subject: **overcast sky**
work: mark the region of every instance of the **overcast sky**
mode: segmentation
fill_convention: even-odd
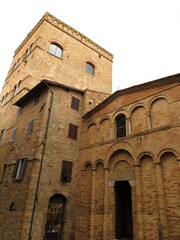
[[[114,55],[113,66],[113,92],[119,89],[121,89],[167,76],[180,73],[180,0],[92,0],[90,1],[80,0],[5,0],[0,2],[0,28],[1,32],[0,43],[0,89],[1,89],[12,61],[14,52],[27,35],[44,14],[47,11],[59,19],[77,30],[110,52]]]

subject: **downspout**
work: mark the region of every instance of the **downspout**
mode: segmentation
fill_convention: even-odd
[[[48,110],[48,116],[46,125],[45,134],[43,141],[43,146],[41,160],[38,176],[36,188],[34,200],[32,212],[30,226],[28,238],[28,240],[32,240],[32,235],[31,237],[33,224],[35,211],[37,200],[38,202],[38,193],[40,182],[41,173],[42,169],[42,166],[44,158],[46,143],[48,131],[50,119],[51,112],[52,108],[53,98],[53,94],[54,94],[52,90],[45,81],[46,86],[49,88],[49,91],[51,94],[50,102]]]

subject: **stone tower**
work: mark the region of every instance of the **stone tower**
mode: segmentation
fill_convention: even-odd
[[[0,166],[1,206],[0,239],[7,240],[44,239],[69,239],[73,237],[75,213],[73,210],[76,206],[75,194],[78,163],[78,155],[80,127],[84,114],[110,95],[112,88],[112,63],[113,55],[74,29],[48,13],[45,14],[16,50],[0,96],[1,103],[0,114]]]

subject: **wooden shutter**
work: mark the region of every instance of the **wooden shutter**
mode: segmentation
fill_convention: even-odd
[[[22,160],[21,170],[20,171],[19,177],[21,180],[24,176],[27,163],[28,158],[27,157],[20,160]]]
[[[71,108],[78,111],[79,110],[79,106],[80,100],[77,98],[73,96],[72,95]]]
[[[77,136],[78,126],[73,124],[69,123],[69,127],[68,138],[70,138],[76,140],[77,138]]]
[[[63,160],[61,173],[61,177],[60,180],[66,182],[71,182],[72,170],[73,163],[72,162]]]

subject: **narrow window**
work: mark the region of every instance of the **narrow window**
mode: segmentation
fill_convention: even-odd
[[[59,58],[63,57],[62,56],[62,48],[56,44],[55,43],[51,43],[49,50],[49,54],[50,53],[55,56]]]
[[[20,116],[22,113],[22,107],[20,107],[19,106],[17,115]]]
[[[73,96],[72,97],[71,104],[71,108],[77,111],[79,110],[79,106],[80,100],[77,98]]]
[[[72,162],[63,160],[61,173],[61,177],[60,180],[64,182],[71,182],[72,170],[73,163]]]
[[[6,96],[3,96],[2,101],[2,106],[4,106],[6,102]]]
[[[34,101],[34,105],[37,105],[39,102],[40,98],[40,94],[39,94],[35,96]]]
[[[68,138],[70,138],[76,140],[77,138],[78,126],[73,124],[69,123],[69,127]]]
[[[10,140],[10,142],[14,141],[17,129],[16,127],[15,129],[13,129]]]
[[[2,167],[2,169],[0,166],[0,180],[2,181],[4,178],[7,167],[7,166],[6,162]]]
[[[86,72],[92,75],[94,75],[94,67],[91,63],[87,62],[86,65]]]
[[[24,176],[27,163],[28,158],[27,157],[23,158],[17,159],[15,165],[13,173],[13,178],[16,179],[22,179]]]
[[[27,130],[27,134],[31,134],[33,131],[34,119],[31,119],[28,124]]]
[[[126,135],[126,116],[122,114],[118,116],[117,115],[116,122],[116,137],[118,138],[125,137]]]
[[[0,145],[2,142],[3,137],[5,130],[5,129],[3,129],[2,131],[1,129],[0,136]]]
[[[11,204],[9,210],[10,211],[16,211],[16,206],[14,202],[12,203]]]

